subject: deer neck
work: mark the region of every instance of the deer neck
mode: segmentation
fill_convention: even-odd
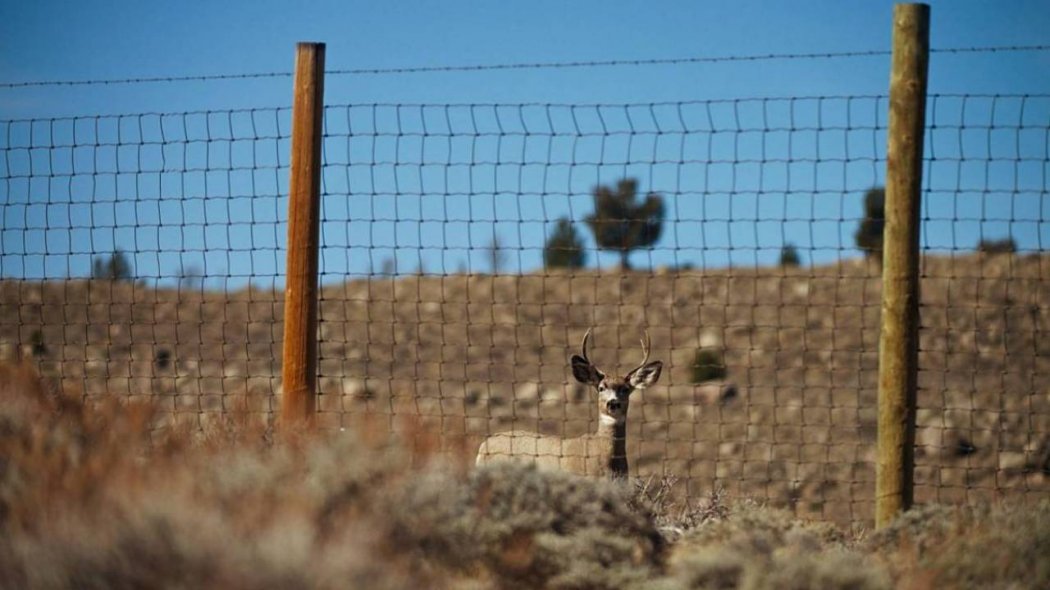
[[[628,473],[628,468],[626,448],[626,437],[627,433],[625,421],[618,421],[601,413],[599,417],[599,426],[596,438],[600,441],[603,456],[603,460],[613,477],[626,477]]]

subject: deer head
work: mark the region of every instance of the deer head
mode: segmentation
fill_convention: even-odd
[[[608,376],[589,360],[586,349],[592,332],[589,328],[582,341],[581,354],[571,356],[571,364],[574,377],[580,382],[595,387],[598,393],[599,415],[602,423],[618,425],[625,424],[631,393],[638,389],[643,389],[655,383],[659,378],[662,368],[662,361],[648,361],[650,352],[650,339],[647,330],[641,343],[644,356],[642,362],[635,368],[622,377]]]

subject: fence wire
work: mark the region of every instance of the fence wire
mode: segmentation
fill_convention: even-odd
[[[1050,237],[1050,221],[1047,216],[1050,137],[1050,100],[1047,96],[953,95],[935,97],[930,101],[926,154],[922,280],[916,491],[917,500],[951,502],[999,499],[1005,497],[1045,498],[1050,486],[1050,350],[1045,339],[1050,320],[1046,312],[1050,261],[1045,253]]]
[[[891,56],[891,52],[885,49],[869,49],[833,52],[801,53],[775,53],[744,55],[722,55],[635,59],[584,60],[571,61],[423,66],[410,66],[379,68],[330,68],[326,70],[326,75],[393,75],[462,72],[483,72],[507,70],[519,70],[670,65],[721,64],[747,62],[847,59]],[[132,85],[177,82],[234,81],[253,79],[291,78],[294,72],[286,71],[213,74],[79,80],[44,80],[0,82],[0,88],[14,89],[39,87]],[[1044,52],[1050,50],[1050,45],[1027,45],[948,47],[930,49],[931,54],[982,54],[1032,52]]]
[[[282,275],[287,187],[288,109],[262,109],[3,121],[3,179],[0,334],[3,356],[36,358],[47,373],[60,377],[64,386],[92,399],[110,396],[156,399],[178,421],[200,426],[247,399],[257,411],[273,412],[272,393],[279,382],[279,302],[274,288]]]
[[[326,107],[322,180],[319,423],[324,427],[397,429],[407,421],[437,429],[443,449],[470,453],[485,435],[516,427],[572,437],[596,429],[598,408],[591,391],[573,380],[568,361],[588,327],[595,331],[590,357],[607,372],[625,371],[640,361],[639,337],[647,330],[664,371],[657,385],[633,396],[628,423],[628,455],[633,475],[675,475],[688,497],[703,497],[716,488],[790,507],[799,515],[860,524],[872,521],[880,282],[878,257],[858,249],[868,199],[877,202],[885,164],[887,98],[880,96],[836,96],[619,104],[351,104]],[[5,357],[31,358],[90,400],[113,396],[153,398],[169,410],[171,420],[203,428],[233,412],[272,419],[280,386],[280,350],[290,112],[270,109],[3,121],[3,222],[0,268],[0,346]],[[917,499],[965,501],[1013,496],[1045,498],[1050,486],[1050,351],[1046,342],[1049,260],[1046,256],[1050,96],[937,95],[929,99],[924,200]],[[594,220],[597,187],[663,204],[648,210],[645,235],[600,248],[594,229],[620,225],[624,213]]]

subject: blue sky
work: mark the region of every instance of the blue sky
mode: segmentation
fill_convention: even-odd
[[[323,271],[328,282],[377,269],[393,259],[399,272],[489,271],[487,246],[496,235],[507,254],[504,270],[529,272],[540,266],[543,238],[560,215],[579,221],[590,212],[589,188],[627,175],[668,198],[669,223],[653,251],[634,254],[635,265],[688,264],[707,266],[771,264],[785,241],[801,247],[804,261],[825,262],[857,255],[851,241],[864,189],[882,182],[887,55],[846,58],[739,61],[696,64],[328,76]],[[291,71],[296,41],[325,41],[328,70],[889,50],[892,2],[665,2],[421,2],[3,2],[0,6],[0,83],[46,80],[92,80]],[[183,266],[196,266],[210,276],[266,283],[282,272],[290,77],[249,80],[0,88],[0,117],[3,127],[3,229],[0,274],[7,277],[84,276],[92,254],[121,248],[134,254],[138,274],[168,280]],[[939,97],[931,104],[924,245],[934,251],[972,248],[979,237],[1014,235],[1023,250],[1043,249],[1050,241],[1046,159],[1050,110],[1050,52],[934,53],[928,90]],[[1042,1],[1002,3],[932,2],[931,44],[935,49],[1048,44],[1050,5]],[[591,251],[589,265],[612,266],[617,257]],[[957,94],[1010,96],[956,98]]]

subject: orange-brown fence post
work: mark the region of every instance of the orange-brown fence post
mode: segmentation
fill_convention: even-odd
[[[287,257],[282,367],[283,391],[281,405],[281,422],[286,426],[311,424],[316,407],[317,355],[318,275],[322,125],[324,104],[323,99],[323,82],[325,45],[321,43],[298,43],[297,48],[292,120]]]
[[[928,61],[929,6],[922,4],[899,4],[894,7],[894,23],[888,130],[885,217],[883,256],[882,315],[879,356],[878,426],[875,523],[880,529],[913,503],[915,429],[918,359],[919,281],[919,240],[923,151]]]

